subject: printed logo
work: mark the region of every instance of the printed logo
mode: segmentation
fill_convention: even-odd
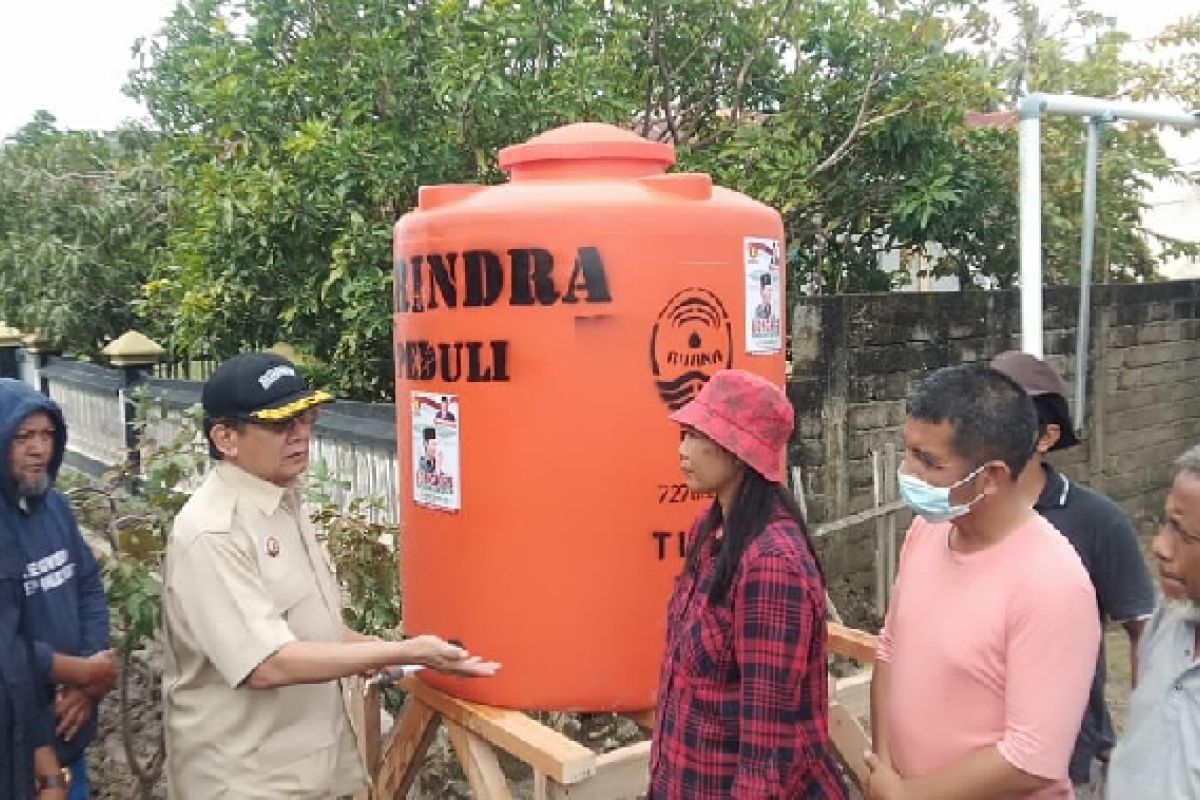
[[[60,549],[38,560],[27,564],[24,571],[24,588],[26,596],[31,596],[40,592],[45,593],[55,590],[74,578],[75,566],[69,559],[67,549]]]
[[[650,343],[651,366],[659,396],[671,411],[677,410],[693,399],[705,382],[716,372],[731,367],[733,342],[731,324],[724,306],[716,295],[706,289],[692,286],[675,294],[660,313],[653,328]]]
[[[279,379],[285,377],[296,377],[296,372],[292,367],[284,365],[279,365],[270,369],[259,377],[258,380],[263,390],[267,390]]]

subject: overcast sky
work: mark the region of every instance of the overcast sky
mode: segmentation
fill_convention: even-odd
[[[153,35],[175,4],[175,0],[0,0],[0,137],[7,136],[32,118],[34,111],[45,108],[58,118],[60,127],[111,129],[124,118],[144,116],[144,109],[120,92],[133,65],[132,45],[139,36]],[[1168,22],[1196,9],[1198,0],[1091,0],[1090,7],[1118,18],[1118,25],[1136,38],[1147,38]],[[1038,0],[1045,9],[1059,8],[1061,0]]]
[[[175,6],[174,0],[0,0],[0,135],[7,136],[31,119],[37,109],[46,109],[58,118],[60,127],[110,129],[124,118],[144,116],[144,109],[120,92],[134,63],[132,47],[137,37],[152,34]]]

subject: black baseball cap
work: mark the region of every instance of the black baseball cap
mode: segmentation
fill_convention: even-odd
[[[205,415],[210,418],[246,419],[273,422],[287,420],[312,407],[333,401],[335,397],[323,391],[310,389],[291,361],[274,353],[260,352],[235,356],[221,363],[206,382],[202,391],[202,404]]]
[[[1067,396],[1068,389],[1061,378],[1045,362],[1030,354],[1020,351],[1012,350],[1001,353],[992,359],[991,367],[1004,374],[1023,388],[1033,401],[1037,410],[1040,424],[1056,423],[1060,429],[1060,438],[1051,451],[1066,449],[1079,443],[1070,418]]]

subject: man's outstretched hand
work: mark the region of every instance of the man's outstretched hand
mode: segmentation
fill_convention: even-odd
[[[465,649],[432,635],[421,635],[408,640],[409,644],[418,647],[418,662],[426,667],[448,674],[469,677],[489,677],[495,675],[501,666],[498,662],[490,661],[472,655]]]

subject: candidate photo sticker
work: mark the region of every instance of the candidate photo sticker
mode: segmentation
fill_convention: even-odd
[[[745,284],[746,353],[753,355],[775,354],[782,350],[782,262],[781,243],[775,239],[746,236],[743,247]]]
[[[422,392],[412,392],[411,413],[412,448],[412,489],[414,502],[427,507],[447,511],[461,510],[459,399],[457,395]]]

